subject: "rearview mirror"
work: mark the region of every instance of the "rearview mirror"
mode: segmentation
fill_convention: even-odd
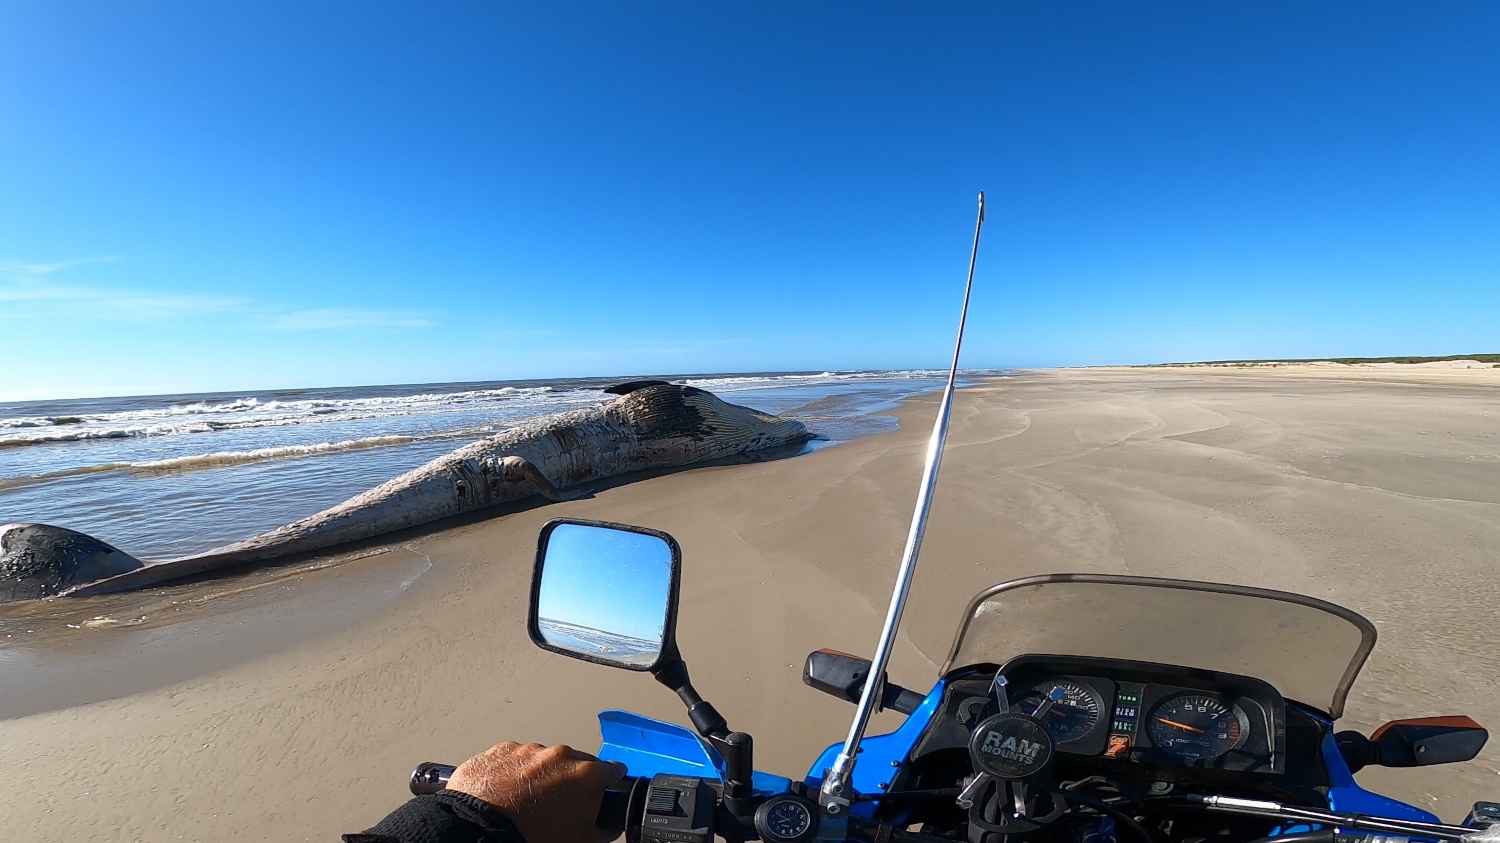
[[[1467,716],[1447,716],[1398,720],[1387,723],[1367,738],[1357,731],[1349,730],[1335,734],[1336,745],[1351,773],[1357,773],[1368,765],[1391,767],[1412,767],[1451,763],[1472,760],[1487,742],[1488,731]]]
[[[674,539],[666,533],[628,525],[558,518],[545,525],[541,531],[533,579],[528,629],[532,641],[544,649],[592,662],[645,672],[676,656],[674,633],[681,553]]]
[[[1380,749],[1379,765],[1390,767],[1425,766],[1472,760],[1487,742],[1488,731],[1467,716],[1449,716],[1396,720],[1383,725],[1370,738],[1371,742]]]

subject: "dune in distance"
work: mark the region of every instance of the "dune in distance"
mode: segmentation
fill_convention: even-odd
[[[1327,377],[1357,379],[1401,379],[1425,382],[1442,382],[1446,381],[1500,384],[1500,354],[1478,354],[1441,357],[1405,357],[1286,360],[1240,360],[1153,364],[1135,367],[1086,367],[1091,369],[1140,368],[1164,371],[1201,371],[1205,369],[1224,374],[1251,373],[1289,378],[1304,377]]]

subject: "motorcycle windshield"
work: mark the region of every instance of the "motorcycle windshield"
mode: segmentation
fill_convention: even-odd
[[[983,591],[971,601],[943,670],[945,676],[955,669],[981,664],[1002,665],[1018,655],[1061,655],[1134,660],[1247,675],[1270,683],[1284,696],[1338,718],[1355,677],[1376,642],[1374,626],[1359,614],[1325,601],[1289,593],[1239,586],[1179,580],[1088,574],[1056,574],[1006,582]]]

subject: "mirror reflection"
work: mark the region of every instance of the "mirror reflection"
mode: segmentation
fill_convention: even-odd
[[[565,651],[627,667],[646,669],[658,662],[664,642],[671,590],[672,546],[657,536],[593,525],[560,524],[551,531],[545,547],[536,615],[539,634],[547,644]]]

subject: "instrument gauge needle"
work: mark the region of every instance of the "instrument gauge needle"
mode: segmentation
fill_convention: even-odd
[[[1199,728],[1170,720],[1165,718],[1157,718],[1160,723],[1201,734],[1205,733],[1205,729]]]

